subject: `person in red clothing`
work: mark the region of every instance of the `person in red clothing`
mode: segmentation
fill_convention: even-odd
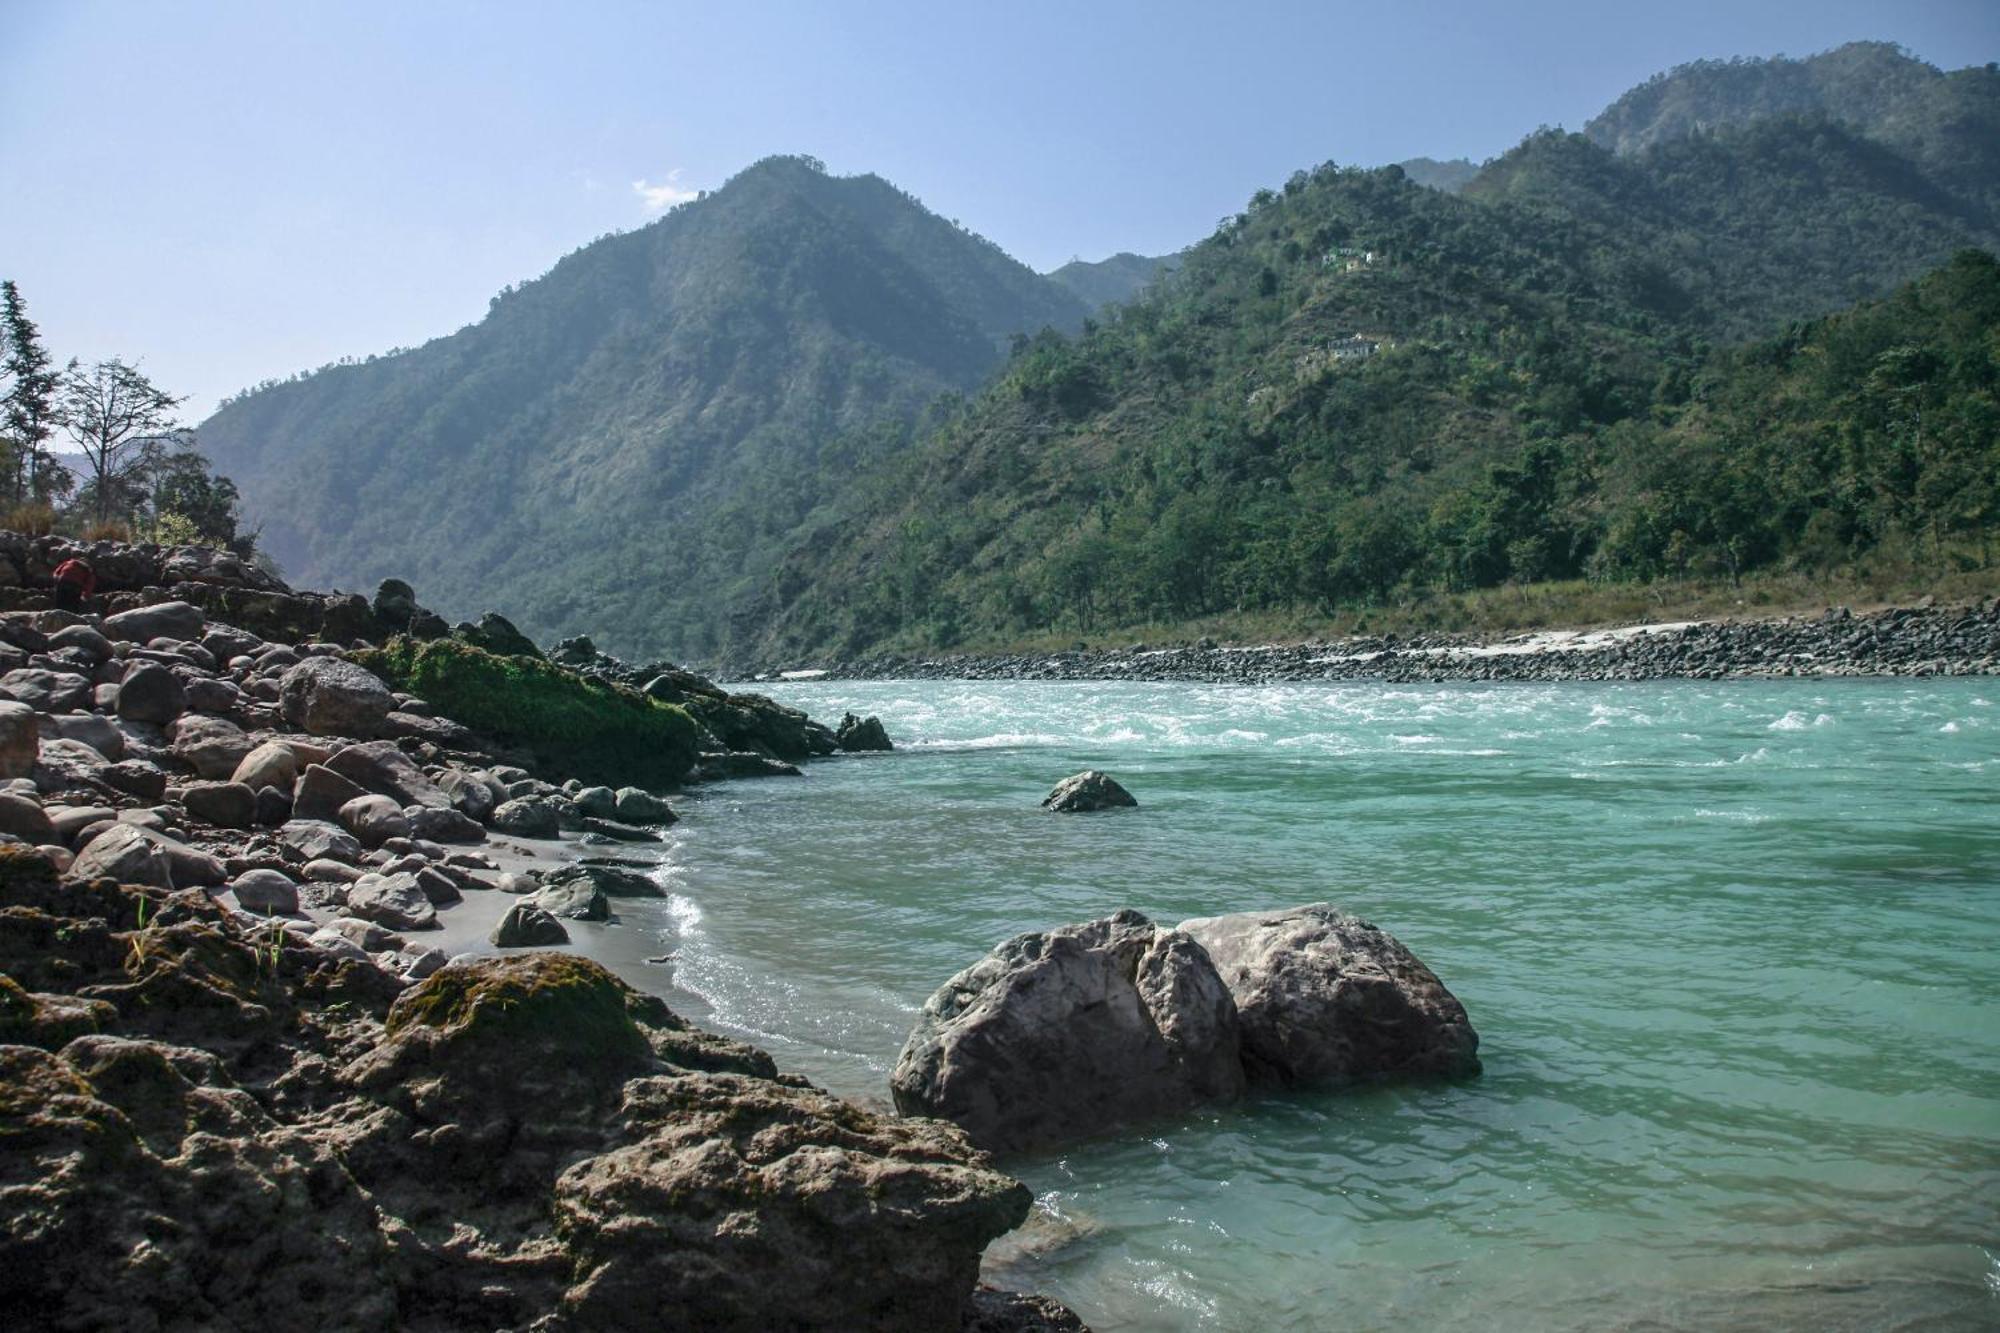
[[[94,572],[87,562],[78,558],[69,558],[57,566],[53,573],[56,608],[62,610],[83,611],[96,590],[96,578]]]

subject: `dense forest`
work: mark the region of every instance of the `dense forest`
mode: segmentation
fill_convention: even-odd
[[[1367,606],[1416,594],[1565,578],[1625,580],[1837,564],[1894,543],[1937,561],[1983,560],[1992,523],[1993,271],[2000,164],[1985,131],[2000,121],[2000,71],[1940,72],[1893,49],[1865,44],[1804,61],[1702,62],[1637,88],[1579,134],[1541,130],[1470,176],[1462,163],[1430,189],[1402,169],[1320,166],[1266,191],[1169,264],[1128,255],[1039,277],[874,177],[835,179],[804,158],[767,161],[651,228],[598,242],[497,303],[485,322],[422,349],[248,394],[203,427],[203,441],[239,479],[287,566],[322,582],[414,570],[428,598],[457,615],[505,602],[541,637],[587,629],[620,650],[712,660],[1078,632],[1257,608]]]

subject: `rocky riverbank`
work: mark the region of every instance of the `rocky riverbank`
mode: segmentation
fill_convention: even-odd
[[[1922,605],[1863,614],[1836,607],[1817,617],[1643,625],[1587,631],[1546,631],[1493,640],[1454,634],[1364,637],[1276,646],[1226,647],[1209,642],[1169,647],[1135,644],[1120,650],[1005,655],[873,656],[811,669],[825,679],[993,679],[1071,681],[1108,680],[1254,684],[1354,680],[1396,683],[1464,681],[1612,681],[1746,677],[1818,677],[1990,675],[2000,671],[2000,599],[1960,606]],[[774,679],[785,673],[766,671],[757,678]]]
[[[604,919],[620,896],[662,892],[611,854],[674,823],[670,792],[686,782],[797,774],[800,761],[886,740],[863,718],[830,729],[793,710],[658,663],[637,685],[551,663],[497,615],[452,630],[392,581],[373,598],[299,593],[225,553],[0,536],[0,949],[0,1319],[17,1328],[1081,1328],[1059,1305],[975,1287],[983,1247],[1022,1221],[1032,1200],[950,1124],[875,1115],[778,1071],[763,1051],[701,1031],[563,945],[571,922]],[[90,559],[106,591],[91,615],[51,609],[47,573],[71,553]],[[630,761],[647,779],[621,787],[610,770]]]

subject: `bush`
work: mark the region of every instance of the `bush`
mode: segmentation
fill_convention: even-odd
[[[0,528],[35,536],[43,536],[54,532],[57,520],[56,511],[49,505],[38,501],[13,505],[0,515]]]
[[[354,659],[398,688],[422,697],[445,715],[502,743],[531,751],[539,764],[582,780],[657,789],[677,785],[696,761],[696,723],[682,708],[657,701],[627,687],[599,682],[540,659],[500,656],[452,639],[421,641],[399,636],[380,648],[357,654]]]
[[[182,546],[202,544],[203,534],[192,519],[176,512],[166,511],[157,514],[150,537],[155,544],[163,546]]]
[[[93,523],[84,528],[81,535],[82,540],[90,542],[105,541],[124,543],[130,543],[133,539],[131,528],[127,523],[119,520],[109,520]]]

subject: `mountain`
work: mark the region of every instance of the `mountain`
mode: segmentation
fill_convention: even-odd
[[[1884,144],[1927,170],[1940,185],[1971,184],[1974,193],[1992,199],[1994,176],[2000,173],[2000,68],[1990,65],[1945,72],[1886,42],[1856,42],[1807,58],[1707,60],[1677,67],[1628,92],[1585,126],[1585,136],[1616,153],[1630,154],[1706,132],[1775,117],[1819,117],[1843,123],[1859,136]]]
[[[543,277],[498,296],[481,322],[410,351],[332,367],[235,398],[199,428],[203,450],[239,484],[267,549],[299,580],[366,588],[390,573],[413,574],[427,601],[457,616],[504,604],[539,638],[607,629],[610,644],[633,653],[701,653],[739,586],[754,583],[822,500],[821,475],[838,481],[875,450],[897,447],[934,398],[976,389],[1000,363],[1012,335],[1081,325],[1088,305],[875,176],[833,178],[809,158],[772,158],[644,229],[604,238],[568,256]]]
[[[1670,72],[1621,99],[1582,134],[1539,131],[1450,192],[1398,168],[1302,170],[1171,261],[1124,255],[1040,277],[875,177],[832,178],[809,159],[770,159],[644,230],[595,242],[496,303],[481,323],[417,349],[256,390],[202,426],[203,447],[241,486],[267,546],[300,577],[366,586],[383,574],[413,572],[426,601],[458,616],[503,603],[539,638],[590,630],[623,654],[739,661],[812,651],[938,646],[1243,611],[1334,608],[1546,578],[1612,578],[1866,556],[1929,524],[1932,558],[1979,527],[1943,520],[1935,458],[1865,478],[1828,461],[1792,490],[1722,494],[1698,481],[1727,473],[1704,429],[1759,439],[1756,414],[1701,415],[1696,397],[1736,373],[1723,358],[2000,245],[2000,137],[1987,136],[1997,81],[1992,69],[1941,73],[1889,47],[1862,45],[1803,61],[1711,62]],[[1752,493],[1786,519],[1752,542],[1739,500]],[[1666,485],[1646,462],[1669,457],[1705,460]],[[1977,342],[1935,352],[1963,361]]]
[[[1417,157],[1398,164],[1407,176],[1417,184],[1449,193],[1459,193],[1479,174],[1480,166],[1462,158],[1442,161],[1427,157]]]
[[[1074,260],[1046,274],[1051,281],[1063,287],[1093,309],[1130,300],[1178,265],[1177,256],[1148,257],[1122,251],[1102,261],[1090,262]]]
[[[1793,562],[1812,568],[1882,550],[1983,541],[1997,521],[1991,504],[1951,499],[1958,479],[2000,476],[1990,425],[1993,322],[1960,321],[1950,342],[1925,348],[1929,326],[1960,295],[1972,310],[1992,309],[1992,258],[1998,233],[1979,199],[1994,183],[1971,173],[1948,185],[1908,154],[1815,111],[1756,118],[1616,154],[1585,136],[1541,131],[1487,167],[1456,196],[1417,186],[1400,168],[1299,172],[1186,253],[1180,271],[1079,337],[1041,336],[1021,349],[993,384],[906,456],[887,457],[848,517],[800,545],[768,589],[751,655],[937,648],[1259,610],[1329,611],[1413,595],[1557,578],[1638,579]],[[1870,342],[1795,331],[1737,354],[1731,346],[1884,294],[1930,270],[1943,273],[1892,304],[1896,318],[1851,315],[1852,326],[1890,332]],[[1954,440],[1913,444],[1887,404],[1922,399],[1960,423]],[[1769,420],[1793,411],[1809,386],[1797,459],[1765,442]],[[1881,386],[1875,402],[1807,373],[1836,344],[1843,372]],[[1764,394],[1737,390],[1774,357],[1795,357],[1798,374]],[[1738,398],[1734,412],[1706,410],[1709,392]]]

